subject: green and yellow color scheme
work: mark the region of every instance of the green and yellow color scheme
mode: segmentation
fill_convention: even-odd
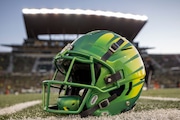
[[[135,103],[139,97],[144,83],[145,71],[144,65],[142,61],[141,57],[135,47],[127,40],[123,37],[115,33],[108,31],[102,30],[98,30],[86,34],[69,44],[60,52],[54,57],[54,62],[56,69],[54,76],[52,80],[47,80],[43,81],[43,102],[44,110],[49,112],[69,114],[80,114],[82,118],[90,115],[94,115],[98,116],[103,115],[113,115],[130,110],[134,107]]]

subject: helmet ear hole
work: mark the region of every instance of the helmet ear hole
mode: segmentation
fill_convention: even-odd
[[[98,63],[95,63],[94,66],[95,71],[95,75],[96,81],[99,77],[101,72],[101,69],[102,65]]]
[[[125,89],[125,85],[121,85],[120,88],[114,90],[109,92],[112,97],[113,94],[117,94],[115,95],[120,96],[124,90]]]

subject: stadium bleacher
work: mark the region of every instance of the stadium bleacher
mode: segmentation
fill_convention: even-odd
[[[53,15],[53,13],[49,14],[36,14],[36,16],[33,14],[23,13],[23,16],[26,29],[27,37],[22,45],[3,45],[8,47],[12,47],[13,49],[11,53],[0,53],[0,89],[1,93],[5,93],[9,89],[11,93],[18,92],[23,92],[20,90],[31,89],[36,89],[41,88],[41,84],[42,80],[47,79],[51,79],[51,73],[54,69],[52,63],[53,58],[55,54],[61,50],[67,43],[71,42],[73,41],[69,39],[65,39],[65,35],[78,35],[86,33],[90,31],[101,29],[105,29],[113,31],[121,35],[126,37],[132,44],[134,39],[139,32],[146,23],[148,18],[140,20],[133,18],[129,19],[120,17],[107,17],[102,15],[97,17],[96,15],[77,15],[78,17],[74,15],[57,14]],[[155,68],[155,74],[153,75],[152,82],[157,82],[167,87],[175,87],[180,80],[180,75],[178,69],[180,66],[180,54],[174,55],[151,54],[147,56],[149,56]],[[59,39],[55,40],[52,36],[56,34],[60,35],[64,39]],[[38,38],[38,36],[42,34],[48,36],[48,40]],[[147,54],[144,48],[140,53]],[[105,18],[109,19],[105,23],[103,22]],[[138,43],[133,44],[138,48]],[[76,18],[77,20],[72,21],[73,18]],[[91,26],[86,24],[91,22]],[[111,27],[115,25],[117,27]],[[126,29],[130,27],[132,29]],[[58,24],[53,25],[57,22]],[[176,72],[177,74],[173,74]],[[71,25],[68,24],[71,23]]]
[[[169,68],[174,67],[180,67],[180,55],[176,54],[153,54],[149,56],[151,56],[151,58],[153,58],[159,65],[160,63],[161,67],[169,69]]]
[[[17,92],[22,92],[22,90],[35,90],[33,91],[41,89],[41,84],[44,79],[51,79],[51,78],[50,74],[42,74],[34,73],[32,72],[33,66],[35,63],[35,58],[29,57],[24,57],[14,56],[13,63],[14,68],[13,70],[13,74],[8,74],[10,73],[5,74],[7,69],[9,65],[10,54],[6,54],[2,53],[0,54],[1,58],[1,61],[0,66],[1,64],[0,75],[0,89],[1,93],[6,93],[7,89],[11,89],[8,91],[12,93]],[[150,54],[149,57],[154,61],[153,64],[155,68],[155,73],[152,78],[151,84],[153,84],[156,82],[163,87],[169,88],[170,87],[179,87],[180,79],[180,72],[176,68],[173,72],[172,68],[175,67],[177,68],[180,67],[180,63],[179,58],[180,60],[180,54],[174,54],[168,55],[170,54],[162,54],[164,55],[158,54]],[[39,59],[39,62],[51,61],[52,63],[52,58],[45,58],[43,57]],[[47,68],[43,64],[39,64],[37,68],[38,69]],[[48,65],[47,66],[48,71],[45,71],[48,73],[51,68],[52,70],[52,64]],[[162,67],[156,67],[157,64]]]
[[[14,57],[13,60],[13,72],[27,73],[31,71],[32,69],[32,67],[35,61],[35,58],[31,57],[26,57],[12,56]]]
[[[1,53],[0,56],[0,70],[1,72],[8,69],[9,62],[10,58],[10,53]]]

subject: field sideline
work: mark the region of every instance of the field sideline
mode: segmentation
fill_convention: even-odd
[[[142,120],[147,119],[152,120],[150,119],[157,120],[169,120],[179,120],[180,118],[180,89],[161,89],[157,90],[153,90],[143,91],[141,98],[137,101],[137,105],[133,111],[128,112],[113,116],[92,117],[85,118],[81,118],[77,115],[72,115],[66,116],[68,115],[62,115],[44,112],[42,109],[42,107],[41,103],[37,103],[37,104],[33,106],[11,114],[8,114],[0,115],[0,120],[13,119],[23,119],[36,120],[38,119],[43,120],[58,119],[56,120],[62,119],[66,120],[71,119],[75,120],[84,119],[82,120],[88,119],[86,120],[95,119],[100,120],[107,119],[111,120],[112,119],[116,119],[137,120],[135,119]],[[22,94],[20,95],[0,95],[0,110],[19,103],[36,100],[41,100],[41,94]],[[149,97],[149,99],[143,98],[144,97]],[[155,98],[157,99],[150,99],[150,97]],[[171,98],[166,100],[165,101],[166,98]],[[159,100],[158,98],[163,98]]]

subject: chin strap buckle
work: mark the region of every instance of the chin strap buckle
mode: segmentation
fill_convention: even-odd
[[[101,109],[106,107],[109,106],[110,103],[108,99],[106,99],[102,101],[99,103],[99,108]]]
[[[114,94],[108,98],[103,100],[98,104],[80,113],[81,117],[86,117],[93,114],[96,110],[105,108],[105,107],[109,106],[111,101],[112,101],[118,97],[117,94]]]

